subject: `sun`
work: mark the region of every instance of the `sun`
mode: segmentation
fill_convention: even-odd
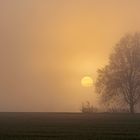
[[[92,87],[93,85],[93,79],[89,76],[84,76],[81,80],[81,85],[84,87]]]

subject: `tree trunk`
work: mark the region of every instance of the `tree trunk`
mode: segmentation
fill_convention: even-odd
[[[130,109],[130,113],[133,114],[135,113],[134,106],[134,104],[131,104],[129,105]]]

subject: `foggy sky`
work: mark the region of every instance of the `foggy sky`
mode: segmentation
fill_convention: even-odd
[[[140,30],[140,0],[68,0],[0,0],[0,111],[79,111],[81,103],[88,100],[97,106],[98,98],[94,91],[94,87],[90,88],[83,88],[80,83],[82,77],[89,74],[95,82],[97,73],[96,74],[97,69],[103,67],[108,61],[108,57],[111,52],[113,47],[123,35]]]

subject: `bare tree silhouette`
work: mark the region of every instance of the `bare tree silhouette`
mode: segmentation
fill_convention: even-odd
[[[135,106],[140,100],[140,36],[139,32],[134,34],[129,34],[123,37],[118,44],[116,44],[114,51],[110,56],[109,59],[109,64],[107,65],[103,68],[98,70],[98,75],[96,83],[96,89],[97,93],[100,93],[102,97],[102,101],[107,102],[111,99],[114,98],[114,102],[119,97],[120,101],[126,103],[129,107],[129,111],[132,113],[136,112],[135,111]]]

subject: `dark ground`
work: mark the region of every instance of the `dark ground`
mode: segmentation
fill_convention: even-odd
[[[91,114],[69,113],[0,113],[0,140],[68,140],[122,140],[140,140],[140,114],[131,115],[129,114]]]

